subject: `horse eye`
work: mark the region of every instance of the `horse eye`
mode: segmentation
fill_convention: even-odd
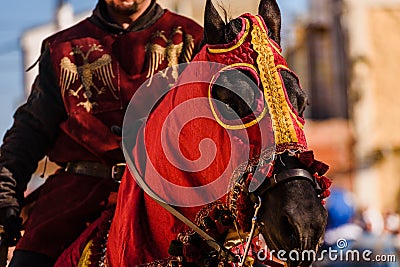
[[[225,102],[226,111],[229,113],[235,113],[235,106],[231,106],[230,104],[226,103]]]

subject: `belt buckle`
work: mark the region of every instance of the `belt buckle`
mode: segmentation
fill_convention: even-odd
[[[121,182],[121,179],[118,179],[116,176],[117,173],[118,175],[118,170],[117,172],[116,168],[121,167],[126,167],[126,163],[118,163],[114,165],[113,165],[111,169],[111,178],[119,183]]]

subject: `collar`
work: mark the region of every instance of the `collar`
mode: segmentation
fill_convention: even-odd
[[[151,4],[143,14],[126,29],[123,28],[118,24],[112,21],[109,17],[107,13],[106,6],[104,0],[99,0],[89,20],[93,22],[96,25],[107,31],[116,34],[118,34],[139,31],[149,27],[153,24],[163,15],[165,11],[160,5],[156,3],[156,0],[152,0]]]

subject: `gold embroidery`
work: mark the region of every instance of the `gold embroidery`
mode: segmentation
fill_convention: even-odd
[[[283,57],[283,56],[280,49],[275,45],[275,43],[270,41],[269,37],[268,36],[268,41],[269,43],[274,49],[277,53]],[[265,32],[269,32],[268,31],[265,27],[265,25],[263,21],[260,17],[260,15],[259,15],[255,16],[255,17],[259,24],[260,25],[262,26]]]
[[[148,43],[146,47],[146,52],[149,57],[149,67],[148,72],[146,78],[152,78],[155,72],[165,59],[165,52],[166,48],[161,46],[162,45],[152,43]],[[161,37],[165,42],[169,42],[164,34],[164,31],[157,31],[154,36],[154,38]],[[151,83],[151,79],[148,85],[149,87]]]
[[[98,105],[98,104],[90,99],[93,97],[92,87],[96,91],[98,95],[104,94],[107,87],[116,100],[120,99],[116,94],[117,90],[113,83],[113,78],[115,78],[112,67],[112,57],[108,54],[104,54],[94,62],[90,63],[88,58],[91,53],[95,51],[103,51],[101,45],[93,44],[85,54],[81,49],[81,46],[74,47],[69,55],[79,55],[83,58],[83,63],[80,67],[75,64],[67,57],[62,58],[60,64],[61,69],[60,80],[60,84],[63,96],[68,90],[68,95],[80,98],[79,93],[83,88],[83,96],[86,100],[86,101],[78,103],[77,106],[83,106],[88,113],[92,110],[93,106]],[[77,90],[70,89],[70,86],[80,77],[82,83]],[[99,88],[93,83],[93,74],[103,83],[103,87]]]
[[[159,38],[166,43],[166,47],[156,43],[150,43],[146,45],[146,52],[148,56],[149,60],[149,68],[147,73],[146,78],[151,78],[147,86],[150,86],[152,81],[152,77],[159,68],[159,67],[166,58],[168,63],[167,67],[171,67],[172,71],[172,78],[176,81],[179,74],[178,69],[179,59],[182,55],[182,62],[189,62],[192,58],[194,47],[194,40],[192,36],[188,34],[184,36],[185,42],[181,42],[175,45],[172,41],[174,35],[179,34],[183,35],[182,29],[183,28],[179,26],[173,30],[169,38],[165,37],[164,31],[157,31],[152,39]],[[166,78],[168,69],[166,69],[160,73]]]
[[[279,64],[279,65],[276,66],[277,69],[284,69],[290,71],[290,68],[284,65]]]
[[[172,42],[166,47],[166,51],[168,63],[168,67],[172,67],[172,76],[175,82],[177,80],[179,73],[178,71],[179,57],[181,55],[183,47],[183,40],[181,43],[177,44],[173,44]],[[172,33],[171,38],[176,34],[183,34],[182,30],[181,32],[181,27],[177,27]]]
[[[290,113],[290,108],[287,102],[281,79],[274,61],[274,55],[268,38],[265,29],[261,29],[258,25],[254,24],[251,32],[252,38],[252,44],[254,49],[257,53],[257,63],[260,73],[260,78],[264,88],[264,95],[270,112],[276,145],[291,143],[297,143],[298,139],[296,133]]]
[[[90,240],[86,245],[84,248],[84,249],[80,258],[77,266],[80,267],[86,267],[90,265],[91,263],[90,258],[92,254],[91,248],[93,244],[93,240]]]
[[[292,116],[295,120],[297,124],[300,128],[300,129],[304,130],[304,124],[298,120],[298,115],[297,115],[293,112],[291,108],[289,108],[289,111]],[[284,65],[283,65],[280,64],[275,67],[279,70],[280,69],[284,69],[290,71],[291,71],[290,68]]]
[[[297,115],[293,112],[291,108],[288,109],[291,115],[295,120],[300,129],[304,130],[304,124],[298,120],[298,119]],[[269,37],[268,40],[268,42],[279,55],[283,56],[280,50],[275,44],[274,42],[270,41]],[[283,69],[290,70],[290,68],[284,65],[283,65],[280,64],[275,67],[278,69]],[[255,16],[256,20],[257,18],[258,23],[264,27],[264,25],[262,21],[259,16]]]
[[[194,39],[191,34],[187,34],[186,36],[185,34],[185,39],[182,56],[182,62],[190,62],[192,58],[194,49]]]

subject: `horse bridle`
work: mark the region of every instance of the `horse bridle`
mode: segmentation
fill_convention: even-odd
[[[316,192],[319,197],[323,190],[315,177],[307,170],[303,168],[294,168],[285,170],[275,173],[275,171],[261,183],[261,185],[252,192],[249,192],[248,189],[244,185],[246,178],[249,174],[253,174],[258,167],[258,161],[264,162],[260,159],[250,164],[250,162],[242,172],[232,187],[234,192],[236,190],[236,195],[240,193],[239,191],[243,190],[247,191],[245,193],[249,194],[252,201],[256,204],[258,203],[258,197],[264,195],[268,191],[272,189],[278,185],[291,181],[298,180],[305,180],[311,183]],[[275,154],[270,152],[266,154],[269,155],[267,160],[272,167],[275,163],[277,157],[280,157],[281,154]],[[291,152],[287,155],[290,157],[295,157],[297,153]]]
[[[256,190],[257,195],[261,196],[262,195],[279,184],[295,180],[306,180],[310,182],[313,186],[317,193],[318,195],[322,190],[320,186],[315,177],[310,174],[310,172],[304,169],[300,168],[293,168],[295,169],[290,169],[282,171],[277,174],[273,174],[271,178],[266,179],[262,185]]]
[[[258,223],[258,213],[261,207],[261,196],[265,194],[268,191],[280,184],[296,180],[304,180],[309,181],[314,188],[319,197],[322,191],[321,187],[316,178],[310,174],[310,172],[305,169],[299,168],[295,168],[281,171],[277,173],[272,173],[271,177],[267,177],[259,187],[253,192],[248,192],[248,188],[244,186],[245,179],[250,173],[254,172],[254,166],[247,166],[246,169],[250,171],[243,174],[234,185],[233,190],[233,196],[231,200],[230,207],[232,214],[236,208],[236,202],[241,191],[245,190],[245,193],[249,195],[250,200],[254,203],[254,213],[252,217],[252,225],[249,233],[246,239],[247,243],[245,247],[244,252],[238,264],[239,267],[243,266],[248,253],[249,253],[250,247],[251,242],[254,237],[256,230],[260,225]],[[273,154],[272,161],[275,161],[276,154]],[[289,154],[290,157],[295,155]]]

